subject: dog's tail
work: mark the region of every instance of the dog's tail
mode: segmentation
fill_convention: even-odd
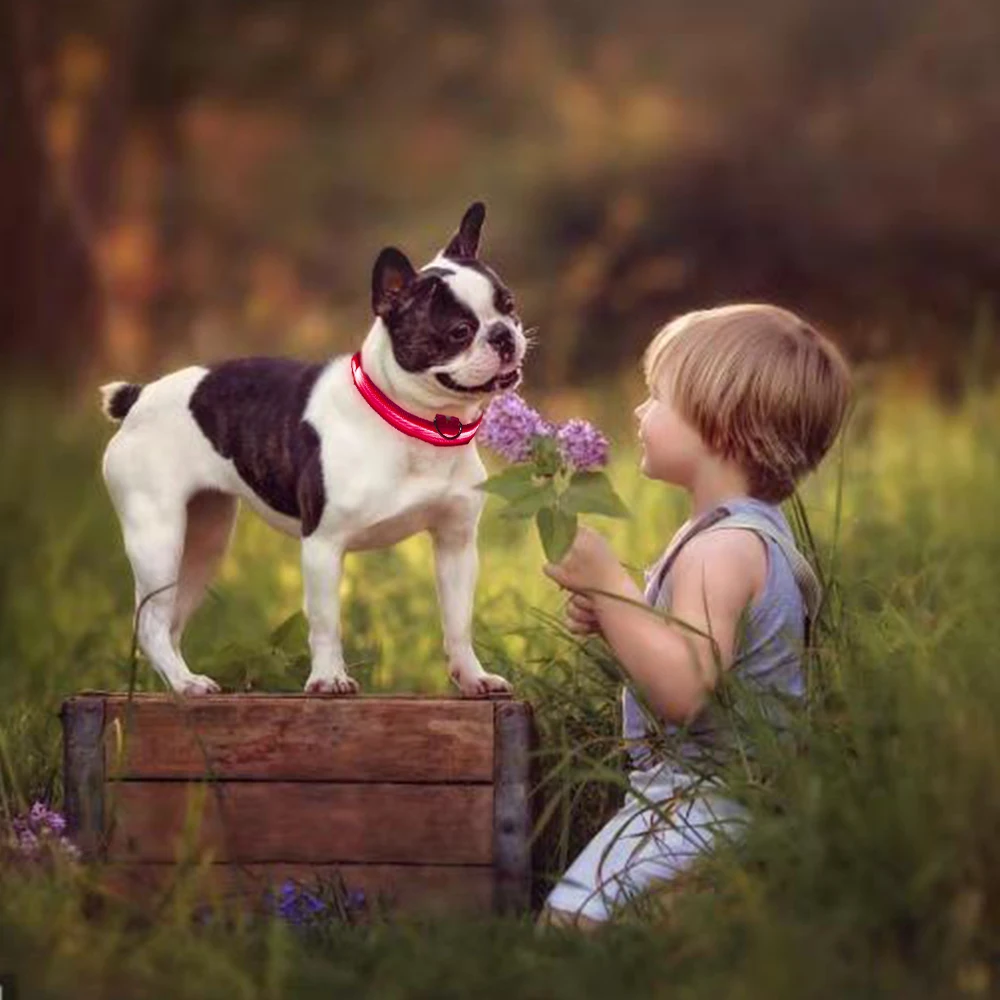
[[[114,422],[120,422],[125,417],[137,400],[142,390],[143,386],[139,384],[117,381],[106,384],[100,387],[102,411],[108,419]]]

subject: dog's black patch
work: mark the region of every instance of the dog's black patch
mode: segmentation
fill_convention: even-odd
[[[244,358],[224,362],[212,367],[193,392],[189,406],[197,425],[221,456],[232,460],[242,479],[274,510],[301,521],[303,536],[310,534],[318,525],[325,503],[318,434],[302,417],[311,391],[325,366],[280,358]]]
[[[303,538],[309,536],[317,528],[324,509],[326,494],[323,479],[319,436],[312,426],[304,421],[300,426],[300,432],[306,444],[312,450],[299,477],[297,495],[300,513]]]
[[[432,366],[446,363],[470,346],[475,337],[479,323],[476,314],[459,300],[439,274],[424,272],[419,273],[393,300],[381,314],[389,333],[395,359],[402,369],[411,373],[427,371]]]
[[[135,404],[142,390],[143,385],[130,383],[120,386],[109,399],[107,407],[107,415],[114,420],[122,420]]]

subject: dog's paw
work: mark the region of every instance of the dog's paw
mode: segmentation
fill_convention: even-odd
[[[205,675],[192,674],[181,682],[179,688],[177,688],[178,692],[184,695],[199,695],[216,693],[220,693],[221,689],[218,683],[211,678]]]
[[[452,678],[458,686],[464,697],[475,698],[511,695],[513,688],[509,681],[498,675],[485,672],[468,676],[452,674]]]
[[[339,675],[310,678],[307,682],[304,690],[306,694],[357,695],[360,689],[358,682],[349,675]]]

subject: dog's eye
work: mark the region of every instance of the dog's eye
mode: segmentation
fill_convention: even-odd
[[[462,322],[451,328],[448,333],[449,339],[454,342],[464,341],[470,338],[474,332],[470,323]]]
[[[512,295],[508,292],[504,290],[498,290],[495,297],[495,305],[498,311],[503,314],[509,314],[514,312],[514,301]]]

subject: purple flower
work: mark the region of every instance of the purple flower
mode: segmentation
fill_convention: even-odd
[[[15,837],[12,845],[15,852],[24,858],[31,859],[39,858],[47,847],[61,852],[74,860],[79,859],[81,855],[80,849],[62,834],[66,827],[65,819],[60,813],[49,809],[43,802],[35,801],[28,813],[14,818],[11,823]]]
[[[606,466],[608,459],[608,441],[600,431],[587,421],[572,418],[557,429],[556,436],[564,460],[579,471]]]
[[[294,926],[302,926],[310,922],[312,917],[326,913],[329,905],[313,893],[297,887],[293,880],[287,880],[282,884],[276,899],[273,894],[269,894],[272,910]]]
[[[326,908],[326,904],[312,893],[307,892],[303,892],[301,899],[302,903],[307,910],[312,913],[316,913],[323,912]]]
[[[38,851],[40,847],[40,841],[37,835],[33,832],[29,830],[21,830],[18,836],[18,847],[21,853],[27,856],[34,856]]]
[[[508,392],[494,398],[490,403],[484,415],[480,438],[483,444],[500,454],[511,462],[522,462],[530,457],[533,436],[552,436],[554,428],[533,409],[515,392]]]
[[[289,879],[283,883],[278,891],[269,888],[265,894],[265,903],[268,910],[294,926],[306,929],[320,927],[328,920],[345,919],[350,923],[353,919],[352,914],[365,908],[365,893],[360,889],[348,891],[346,886],[340,881],[331,886],[317,885],[316,891],[311,891]]]

